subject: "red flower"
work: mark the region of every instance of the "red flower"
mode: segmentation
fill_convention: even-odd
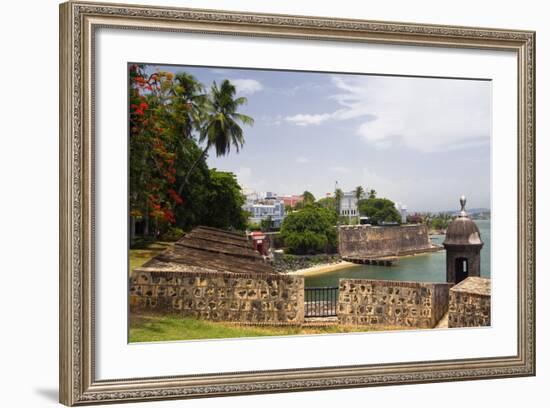
[[[176,191],[172,189],[168,189],[168,193],[170,197],[176,204],[180,204],[183,203],[183,199],[180,197]]]
[[[171,223],[175,223],[175,217],[172,211],[168,209],[164,209],[163,212],[163,216],[164,220]]]

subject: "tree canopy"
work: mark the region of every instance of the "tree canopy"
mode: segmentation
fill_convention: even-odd
[[[233,173],[218,171],[215,169],[210,169],[210,182],[208,186],[206,199],[207,203],[205,214],[205,218],[202,223],[216,228],[242,230],[246,228],[247,219],[242,207],[245,201],[235,175]]]
[[[246,98],[236,96],[236,87],[228,80],[222,81],[220,85],[213,83],[209,90],[192,75],[185,72],[174,73],[160,70],[151,73],[143,64],[132,64],[129,68],[129,170],[130,174],[129,199],[132,227],[137,222],[142,222],[144,235],[164,232],[175,226],[185,229],[201,224],[217,227],[243,229],[245,224],[241,206],[243,202],[242,194],[233,174],[209,169],[206,160],[209,149],[215,147],[217,156],[229,154],[232,146],[237,153],[244,143],[244,134],[241,125],[252,125],[253,119],[239,112],[239,108],[246,103]]]
[[[312,193],[308,191],[304,191],[302,195],[303,197],[303,202],[306,206],[308,204],[312,204],[315,202],[315,198],[313,194]]]
[[[310,254],[326,252],[335,252],[337,244],[337,232],[335,227],[336,219],[336,215],[334,211],[319,206],[309,205],[300,210],[290,213],[285,217],[281,227],[281,237],[289,253],[296,254]]]
[[[369,198],[365,199],[359,200],[358,205],[360,215],[369,217],[371,224],[378,224],[382,222],[401,222],[401,215],[397,210],[393,201],[383,198]]]

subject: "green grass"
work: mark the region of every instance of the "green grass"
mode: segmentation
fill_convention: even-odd
[[[130,320],[130,332],[129,339],[130,343],[139,342],[210,339],[249,337],[276,336],[337,333],[360,332],[397,329],[394,327],[385,326],[367,327],[334,325],[319,327],[263,326],[246,326],[229,323],[201,320],[191,317],[185,317],[173,315],[158,316],[152,315],[133,315]]]
[[[137,248],[129,249],[129,260],[130,266],[129,270],[130,274],[134,268],[141,266],[146,262],[173,244],[174,243],[168,242],[157,241],[141,245]]]

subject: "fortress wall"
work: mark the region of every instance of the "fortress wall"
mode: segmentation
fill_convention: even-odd
[[[344,226],[340,226],[338,230],[339,238],[339,252],[342,257],[352,257],[363,258],[394,255],[402,255],[429,250],[433,248],[429,238],[427,226],[419,224],[414,225],[392,226],[370,226],[366,225]]]
[[[337,312],[339,324],[366,325],[384,325],[427,328],[433,328],[447,311],[450,284],[442,283],[401,282],[395,281],[360,279],[339,279],[339,295]]]
[[[456,285],[452,287],[449,294],[449,327],[470,327],[491,326],[491,283],[490,279],[477,277],[469,277]]]
[[[155,270],[151,268],[136,268],[130,278],[130,308],[131,312],[173,313],[216,321],[225,321],[245,323],[287,323],[298,324],[304,322],[304,276],[292,276],[283,274],[210,272],[178,272]]]

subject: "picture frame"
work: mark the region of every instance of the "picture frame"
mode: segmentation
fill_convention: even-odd
[[[60,338],[60,402],[69,406],[96,403],[123,402],[327,389],[527,376],[535,375],[535,54],[535,32],[526,31],[325,18],[147,6],[77,2],[60,4]],[[517,270],[510,264],[510,273],[517,273],[517,352],[512,355],[496,355],[488,357],[296,368],[167,376],[145,376],[133,378],[97,379],[96,318],[96,263],[95,198],[98,187],[95,177],[96,151],[95,51],[96,31],[102,28],[117,30],[136,30],[142,33],[195,33],[238,37],[314,41],[319,40],[342,44],[375,44],[393,46],[438,47],[449,50],[479,50],[514,52],[517,59],[517,206]]]

